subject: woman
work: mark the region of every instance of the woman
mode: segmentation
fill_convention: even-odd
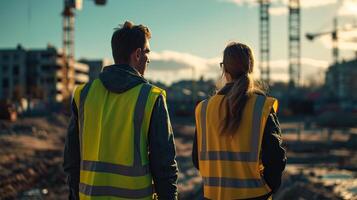
[[[194,165],[198,169],[203,178],[205,199],[269,199],[281,184],[281,176],[286,164],[285,150],[281,146],[281,136],[279,124],[276,114],[277,108],[277,100],[267,96],[256,86],[251,77],[254,65],[254,58],[251,49],[245,44],[232,42],[225,48],[221,68],[227,84],[212,97],[199,103],[196,108],[196,135],[194,140],[192,156]]]

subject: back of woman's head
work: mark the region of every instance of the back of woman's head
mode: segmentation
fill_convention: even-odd
[[[253,72],[254,64],[254,56],[252,51],[250,47],[244,44],[240,43],[233,42],[228,44],[224,51],[223,58],[223,72],[231,77],[233,84],[232,88],[226,96],[227,100],[226,109],[226,115],[221,128],[222,133],[228,133],[233,134],[239,127],[242,117],[243,111],[249,96],[255,90],[257,90],[252,79],[251,74]]]

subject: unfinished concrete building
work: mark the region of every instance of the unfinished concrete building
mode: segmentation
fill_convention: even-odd
[[[63,75],[62,71],[63,61],[62,54],[54,47],[50,45],[43,49],[30,49],[26,50],[19,45],[16,49],[0,49],[0,67],[1,71],[0,76],[0,98],[15,101],[18,99],[23,98],[30,100],[35,99],[41,100],[48,103],[55,102],[60,102],[64,99],[61,90],[64,87],[62,81]],[[77,85],[88,81],[89,66],[87,64],[75,62],[74,65],[74,74],[68,74],[70,84],[69,88],[73,89]]]
[[[26,76],[25,72],[26,70],[26,51],[19,45],[14,49],[4,49],[0,50],[0,99],[8,99],[10,100],[17,99],[23,96],[25,92]]]

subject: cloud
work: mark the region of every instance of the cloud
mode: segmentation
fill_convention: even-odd
[[[356,40],[357,30],[353,30],[355,31],[340,31],[338,34],[338,39],[339,37],[338,43],[338,47],[339,49],[350,50],[357,50],[357,42]],[[320,41],[326,48],[331,49],[332,49],[332,43],[331,34],[329,34],[319,37],[318,41]]]
[[[309,66],[317,68],[323,68],[323,69],[327,68],[329,64],[328,61],[323,60],[319,60],[310,58],[303,57],[300,61],[302,66]],[[285,73],[281,71],[288,71],[288,69],[289,61],[286,59],[281,59],[279,60],[274,60],[270,61],[270,66],[272,67],[272,71],[275,73]],[[256,64],[259,65],[259,63]]]
[[[335,4],[339,1],[337,0],[300,0],[300,4],[302,8],[313,8],[317,7],[326,6],[333,4]],[[285,0],[286,5],[288,5],[288,0]]]
[[[252,0],[218,0],[219,2],[232,3],[233,3],[239,6],[254,6],[258,5],[258,1]]]
[[[279,16],[281,15],[285,15],[289,12],[288,11],[289,0],[271,0],[271,6],[269,10],[270,14]],[[332,4],[336,4],[339,0],[300,0],[300,7],[308,9],[313,8],[324,6],[327,6]],[[220,2],[233,3],[237,5],[238,6],[258,6],[259,4],[257,0],[217,0]],[[351,1],[355,1],[353,0],[348,0]]]
[[[151,62],[149,65],[150,69],[152,69],[158,71],[177,71],[185,69],[190,69],[194,67],[193,65],[189,63],[185,63],[180,61],[170,60],[151,60]]]
[[[311,58],[302,58],[300,59],[301,65],[301,72],[304,73],[302,72],[309,74],[317,70],[323,70],[327,69],[329,65],[328,61],[323,60],[319,60]],[[288,78],[289,66],[289,60],[285,59],[281,59],[279,60],[274,60],[270,61],[270,70],[272,74],[271,74],[273,79],[278,75],[283,75],[287,77],[285,78]],[[258,68],[259,64],[258,62],[256,68],[255,72],[255,76],[258,77],[260,72]]]
[[[156,81],[160,81],[165,83],[170,84],[175,81],[183,79],[190,79],[194,78],[197,79],[202,76],[206,78],[214,78],[215,80],[217,74],[219,74],[219,63],[222,59],[218,57],[212,58],[203,58],[192,54],[167,50],[166,50],[161,52],[152,52],[150,56],[150,60],[149,68],[146,75],[149,79]]]
[[[337,13],[340,16],[356,16],[357,14],[357,0],[346,0],[342,2],[342,4],[338,10]]]
[[[188,80],[193,78],[197,79],[202,76],[206,79],[212,79],[217,80],[221,73],[219,66],[222,57],[206,58],[191,54],[173,51],[168,51],[156,52],[152,52],[150,59],[151,59],[148,70],[145,76],[150,80],[159,81],[170,84],[176,81],[184,79]],[[302,73],[303,78],[315,73],[325,70],[329,65],[328,61],[309,58],[301,58]],[[271,70],[271,77],[273,81],[288,81],[288,68],[289,62],[285,58],[280,60],[274,60],[270,62]],[[253,76],[258,80],[260,73],[258,66],[260,64],[257,62],[255,67]]]
[[[304,84],[312,80],[309,80],[314,78],[314,80],[318,83],[323,83],[324,76],[321,76],[328,67],[329,65],[328,61],[309,58],[305,57],[301,58],[301,83]],[[270,61],[271,79],[273,81],[280,81],[287,82],[289,79],[288,71],[289,65],[289,61],[286,59],[282,59],[278,60],[274,60]],[[258,67],[257,66],[254,74],[254,78],[259,78],[260,71]],[[313,77],[314,74],[320,76]],[[256,65],[259,66],[259,63]]]
[[[325,60],[320,60],[309,58],[301,58],[301,64],[304,65],[308,65],[313,67],[322,68],[326,69],[329,65],[329,62]]]
[[[288,7],[284,6],[286,7],[272,7],[269,9],[269,13],[272,15],[278,16],[282,15],[286,15],[287,14],[289,10],[288,11]]]
[[[159,53],[157,52],[152,52],[150,57],[152,64],[151,62],[150,66],[152,65],[154,70],[175,70],[190,69],[194,68],[196,70],[202,70],[206,68],[207,68],[208,60],[204,58],[187,53],[178,52],[166,50]],[[171,65],[166,65],[169,64]]]

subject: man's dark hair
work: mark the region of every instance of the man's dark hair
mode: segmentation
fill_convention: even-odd
[[[131,22],[127,21],[122,26],[114,31],[111,41],[112,53],[114,60],[115,63],[127,63],[129,62],[131,53],[137,49],[137,48],[141,48],[143,49],[147,40],[151,38],[151,34],[149,29],[145,26],[141,25],[135,25]]]

